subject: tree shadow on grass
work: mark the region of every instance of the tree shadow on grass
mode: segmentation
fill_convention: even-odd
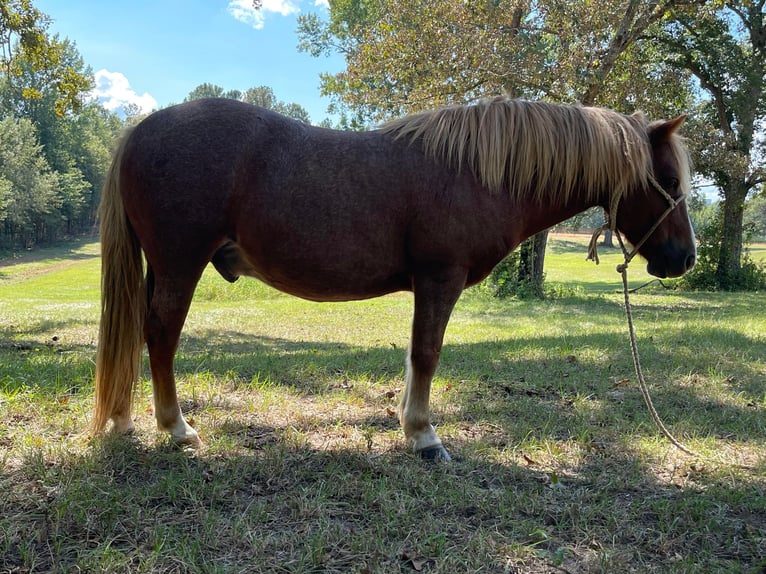
[[[445,344],[436,379],[445,390],[435,389],[434,402],[448,411],[451,423],[458,423],[461,417],[511,421],[514,417],[533,422],[522,414],[525,408],[544,417],[557,436],[566,435],[566,426],[577,420],[590,417],[594,425],[609,425],[618,420],[654,429],[636,385],[628,343],[607,334],[594,333],[567,337],[546,336],[465,344]],[[644,369],[659,411],[670,421],[676,420],[693,436],[734,436],[744,440],[766,441],[766,430],[762,421],[766,394],[766,376],[762,361],[766,353],[765,342],[732,331],[713,328],[694,333],[694,346],[683,345],[684,333],[665,332],[661,336],[678,341],[672,354],[662,353],[660,341],[641,341]],[[336,392],[340,381],[384,382],[395,378],[402,385],[405,350],[388,347],[358,347],[341,343],[287,340],[228,331],[219,331],[186,338],[176,362],[176,372],[181,379],[203,373],[226,379],[229,384],[246,388],[252,383],[282,386],[304,394],[321,396]],[[712,371],[725,378],[727,394],[737,400],[711,396],[703,385]],[[710,348],[723,339],[737,351],[737,359],[724,363],[718,353],[700,353],[699,348]],[[530,429],[521,427],[513,440],[520,440]],[[573,407],[575,400],[583,412],[579,413]]]
[[[623,420],[628,426],[654,429],[634,381],[633,369],[627,343],[608,334],[590,333],[564,337],[547,336],[445,345],[433,395],[436,415],[456,425],[462,420],[489,420],[507,430],[510,443],[520,441],[530,432],[550,432],[557,437],[587,433]],[[695,437],[717,436],[766,442],[765,414],[766,372],[763,367],[766,345],[762,339],[723,329],[712,328],[694,333],[693,344],[685,343],[686,333],[668,331],[657,335],[676,342],[672,356],[661,350],[670,346],[651,339],[640,341],[644,367],[660,415]],[[175,365],[181,385],[181,396],[199,374],[221,380],[234,388],[255,389],[262,385],[283,387],[320,400],[357,381],[356,392],[363,400],[372,401],[377,390],[363,391],[370,385],[402,386],[405,350],[391,347],[363,347],[333,342],[299,341],[246,334],[230,330],[217,330],[184,337]],[[31,338],[0,342],[0,378],[5,388],[17,381],[17,389],[58,389],[64,381],[74,388],[86,389],[92,374],[94,349],[89,345],[66,345],[52,340],[43,345]],[[712,373],[724,382],[725,396],[710,395],[704,385]],[[704,354],[700,349],[713,349],[724,340],[730,348]]]
[[[425,463],[407,452],[315,447],[290,440],[290,425],[241,424],[234,418],[218,429],[234,439],[226,452],[184,452],[166,442],[149,448],[142,438],[98,437],[87,451],[48,462],[29,456],[13,474],[0,478],[9,489],[0,525],[8,536],[0,563],[1,569],[25,568],[31,556],[39,570],[148,569],[159,571],[201,571],[296,572],[411,572],[413,558],[423,559],[434,572],[578,572],[669,571],[760,571],[766,528],[766,496],[757,488],[686,466],[680,480],[660,480],[638,452],[617,448],[586,455],[560,470],[509,459],[498,461],[481,455],[464,457],[449,465]],[[456,439],[455,452],[469,452],[475,439]],[[359,428],[376,424],[376,418],[354,418],[348,423]]]
[[[91,236],[58,242],[52,245],[34,249],[16,250],[0,250],[0,269],[6,267],[23,263],[30,263],[52,259],[73,260],[71,261],[85,260],[99,257],[99,253],[82,253],[82,249],[86,246],[92,244],[97,241],[96,237]]]

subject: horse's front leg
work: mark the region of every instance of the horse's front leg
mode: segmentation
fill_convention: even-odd
[[[434,274],[415,276],[413,284],[415,300],[412,333],[407,359],[406,385],[399,407],[399,418],[408,442],[416,452],[424,458],[449,461],[450,457],[430,422],[429,398],[432,379],[439,360],[445,330],[452,311],[465,285],[466,275],[464,270],[454,269]]]

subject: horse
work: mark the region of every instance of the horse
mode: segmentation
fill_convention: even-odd
[[[408,445],[425,459],[451,459],[430,421],[429,395],[450,314],[464,289],[479,282],[523,240],[590,207],[599,206],[612,213],[615,226],[646,260],[648,272],[659,277],[678,277],[695,265],[695,238],[683,198],[690,192],[689,157],[678,131],[686,116],[651,123],[640,113],[625,116],[609,109],[498,98],[411,114],[364,132],[340,131],[307,125],[265,109],[228,99],[201,99],[153,112],[123,137],[113,156],[99,207],[102,262],[102,298],[95,378],[95,407],[91,430],[102,433],[111,418],[114,433],[132,433],[132,391],[141,371],[143,345],[148,348],[156,422],[177,444],[200,446],[199,435],[185,420],[178,403],[173,360],[196,285],[209,262],[230,283],[242,276],[254,277],[286,293],[317,302],[360,300],[403,290],[414,292],[414,313],[406,363],[406,382],[397,412]],[[676,204],[666,214],[668,200]]]

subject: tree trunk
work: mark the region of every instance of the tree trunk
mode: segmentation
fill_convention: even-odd
[[[519,283],[525,286],[525,290],[528,295],[541,298],[543,295],[544,261],[548,235],[548,230],[545,230],[524,241],[520,246],[519,257],[518,275]]]
[[[722,203],[722,223],[719,253],[716,272],[718,285],[722,290],[733,290],[738,288],[742,268],[741,267],[743,240],[743,219],[745,199],[748,190],[745,182],[734,182],[729,189],[725,190],[725,199]]]

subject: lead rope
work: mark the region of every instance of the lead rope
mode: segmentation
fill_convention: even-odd
[[[684,453],[699,458],[699,454],[691,450],[677,439],[673,435],[665,426],[655,408],[641,367],[630,302],[627,274],[628,265],[643,244],[656,229],[664,219],[677,205],[679,201],[674,200],[652,177],[649,182],[669,201],[669,206],[639,243],[635,245],[632,251],[628,251],[616,226],[616,208],[617,201],[613,201],[608,216],[608,222],[594,231],[589,246],[587,259],[599,263],[597,248],[597,241],[603,231],[611,230],[617,238],[624,256],[624,262],[618,265],[616,269],[622,279],[626,315],[629,331],[631,352],[638,383],[646,405],[654,422],[661,433],[672,444]]]

